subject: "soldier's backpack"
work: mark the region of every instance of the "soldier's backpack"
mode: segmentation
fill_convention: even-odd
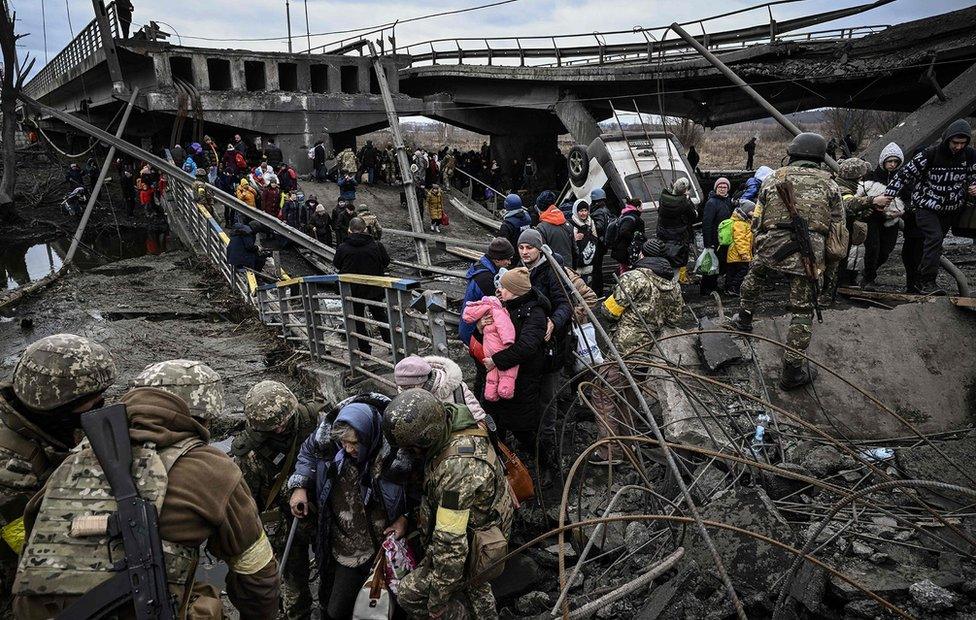
[[[731,217],[720,222],[718,228],[718,238],[720,246],[731,246],[733,240],[732,237],[732,226],[733,222]]]
[[[249,167],[245,158],[240,152],[235,152],[235,164],[239,170],[245,170]]]

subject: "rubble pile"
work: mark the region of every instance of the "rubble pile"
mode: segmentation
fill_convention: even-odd
[[[932,422],[918,426],[866,398],[854,417],[821,401],[821,416],[815,424],[779,405],[782,395],[766,377],[757,338],[726,335],[738,354],[716,367],[715,343],[692,331],[662,335],[655,350],[633,353],[626,358],[676,459],[678,468],[748,617],[879,618],[883,617],[954,618],[976,613],[976,510],[976,469],[970,459],[976,439],[970,424],[947,417],[949,427],[934,432]],[[517,556],[519,565],[495,582],[502,618],[727,618],[737,613],[679,487],[632,395],[618,393],[619,419],[628,437],[611,441],[621,462],[611,467],[587,463],[598,441],[589,397],[599,381],[584,373],[561,389],[566,409],[561,445],[565,478],[522,509],[510,549],[532,543]],[[902,427],[882,437],[851,422],[875,416],[882,428]],[[563,540],[545,533],[566,525]],[[820,359],[821,373],[830,376],[830,365]],[[811,387],[805,396],[818,399]]]

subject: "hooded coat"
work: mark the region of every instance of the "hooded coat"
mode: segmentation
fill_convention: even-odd
[[[255,240],[255,236],[249,225],[238,223],[231,228],[227,250],[227,262],[235,268],[248,268],[257,270],[258,258],[258,249]]]
[[[898,173],[900,168],[890,171],[884,169],[884,163],[887,159],[895,157],[903,164],[905,160],[903,150],[894,142],[890,142],[880,153],[878,166],[862,181],[858,185],[856,196],[873,198],[885,194],[888,185]],[[903,216],[906,210],[907,203],[910,199],[910,191],[906,188],[881,213],[873,212],[867,220],[882,223],[887,227],[895,226]]]
[[[304,440],[296,460],[295,471],[288,482],[288,489],[303,488],[308,489],[310,499],[317,507],[317,521],[316,556],[321,564],[334,562],[331,550],[332,519],[330,498],[336,476],[348,457],[340,445],[331,438],[332,425],[340,421],[347,423],[355,430],[360,447],[360,453],[357,461],[362,474],[361,483],[363,502],[368,507],[380,502],[390,524],[407,511],[407,498],[403,487],[382,476],[383,459],[391,451],[382,432],[382,415],[375,405],[368,402],[360,402],[368,398],[357,397],[326,417],[314,433]]]
[[[543,240],[555,254],[559,255],[571,266],[576,267],[576,250],[573,227],[567,221],[564,215],[554,203],[540,214],[540,219],[537,229]]]
[[[587,276],[593,272],[599,241],[595,222],[589,215],[585,221],[580,218],[578,212],[580,204],[586,204],[585,201],[578,201],[573,205],[571,222],[575,233],[581,234],[582,238],[575,241],[577,258],[576,265],[576,270],[579,275]]]
[[[445,357],[435,356],[425,356],[424,360],[431,366],[431,377],[428,385],[423,386],[439,400],[467,407],[474,419],[479,421],[485,418],[485,412],[477,398],[468,386],[464,383],[462,370],[459,365],[452,360]]]
[[[727,251],[727,263],[747,263],[751,261],[752,257],[752,251],[753,235],[751,227],[751,218],[745,215],[741,209],[736,208],[731,216],[732,224],[732,242]]]
[[[962,209],[964,205],[976,202],[967,192],[969,186],[976,182],[976,151],[973,147],[971,129],[967,121],[960,119],[950,124],[943,134],[940,142],[920,152],[903,166],[887,186],[885,196],[897,197],[906,188],[911,187],[911,204],[913,208],[928,210],[943,214],[955,213]],[[949,148],[950,138],[964,136],[971,142],[957,154],[952,154]]]
[[[631,258],[630,248],[634,239],[638,234],[643,238],[645,234],[645,224],[641,216],[641,209],[633,205],[626,205],[621,212],[616,238],[613,244],[609,249],[611,257],[619,263],[629,265]]]
[[[516,335],[514,343],[491,356],[498,370],[507,370],[518,366],[519,370],[511,400],[485,401],[485,411],[503,427],[518,432],[536,430],[542,413],[540,402],[540,391],[542,375],[547,371],[545,357],[542,353],[546,347],[545,336],[549,311],[549,301],[535,287],[526,294],[504,303]],[[480,372],[485,373],[482,366]]]
[[[491,356],[514,344],[516,335],[511,319],[499,298],[494,296],[485,296],[480,300],[467,303],[462,314],[462,319],[472,324],[489,314],[492,318],[492,323],[486,326],[482,338],[483,349],[486,356]],[[511,399],[514,395],[515,383],[518,372],[518,365],[507,369],[492,368],[487,374],[484,395],[487,401],[496,401],[502,399]]]
[[[256,207],[257,193],[255,189],[251,187],[246,178],[240,181],[235,192],[237,198],[252,208]]]
[[[518,239],[521,233],[532,226],[532,221],[527,210],[523,207],[519,207],[505,212],[497,236],[505,238],[512,244],[512,247],[517,249],[518,245]]]
[[[278,587],[277,566],[263,529],[257,507],[237,465],[222,451],[207,444],[211,438],[208,430],[193,418],[182,399],[156,388],[138,388],[129,391],[119,401],[127,407],[130,440],[134,446],[151,443],[160,450],[186,440],[199,440],[202,444],[191,447],[176,460],[169,471],[165,494],[158,519],[160,539],[169,543],[196,549],[205,544],[209,552],[229,565],[227,592],[233,605],[239,610],[242,618],[271,618],[278,610]],[[56,608],[72,603],[71,599],[59,600],[53,595],[39,596],[18,596],[14,603],[15,616],[19,618],[47,618],[58,615]],[[244,563],[245,558],[259,556],[268,553],[270,560],[255,572],[252,567],[237,573],[234,566]],[[25,522],[29,529],[34,525],[44,495],[37,495],[25,509]]]
[[[760,166],[755,172],[753,176],[746,181],[745,188],[739,198],[755,202],[760,188],[763,182],[773,171],[769,166]]]

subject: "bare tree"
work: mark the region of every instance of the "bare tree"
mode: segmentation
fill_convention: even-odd
[[[666,127],[674,134],[685,148],[698,147],[704,136],[704,128],[700,125],[696,124],[692,119],[680,117],[668,117],[664,119]]]
[[[16,179],[16,163],[17,97],[23,85],[24,79],[33,67],[34,61],[28,53],[22,64],[18,62],[16,42],[27,34],[15,34],[16,13],[10,10],[8,0],[0,0],[0,48],[3,58],[2,76],[0,76],[0,114],[2,114],[2,126],[0,130],[3,152],[2,156],[3,170],[0,180],[0,220],[11,220],[16,213],[13,202]]]

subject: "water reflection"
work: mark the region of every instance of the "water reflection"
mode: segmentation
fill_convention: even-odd
[[[106,230],[92,237],[85,237],[75,256],[75,264],[82,270],[99,266],[119,260],[147,255],[157,255],[170,249],[173,243],[167,227],[151,230]],[[50,242],[37,244],[7,244],[0,248],[0,278],[8,291],[42,278],[58,270],[62,265],[71,243],[71,237],[63,237]]]

